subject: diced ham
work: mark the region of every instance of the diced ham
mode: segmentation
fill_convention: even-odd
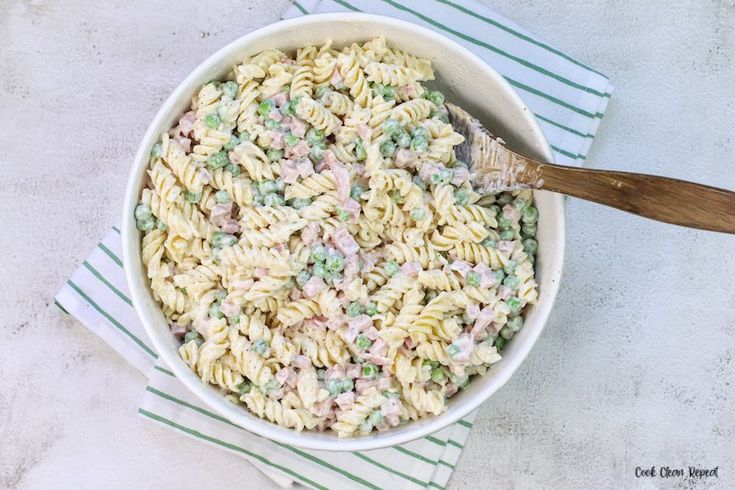
[[[453,176],[450,182],[453,185],[457,187],[461,185],[465,182],[469,181],[470,177],[470,173],[468,169],[463,166],[458,166],[453,168]]]
[[[372,319],[366,315],[362,314],[348,321],[348,326],[344,334],[345,339],[350,343],[354,343],[355,340],[359,334],[366,329],[372,326]]]
[[[351,255],[346,258],[345,262],[344,275],[344,281],[348,283],[357,277],[359,273],[359,259],[357,255]]]
[[[283,106],[288,102],[289,98],[289,94],[286,92],[279,92],[272,97],[272,99],[275,104],[279,108]]]
[[[327,287],[326,283],[320,278],[316,276],[312,276],[305,284],[302,290],[303,294],[306,298],[312,298],[316,296]]]
[[[370,326],[362,332],[362,334],[372,341],[376,340],[378,338],[379,334],[378,330],[374,326]]]
[[[361,365],[359,364],[351,363],[347,365],[346,372],[346,376],[353,379],[359,377],[361,372]]]
[[[271,147],[277,149],[281,149],[285,148],[284,133],[276,131],[268,131],[267,134],[271,139],[270,144]]]
[[[334,401],[339,407],[342,410],[346,410],[353,406],[355,402],[355,396],[354,392],[346,392],[342,393],[335,398]]]
[[[479,312],[471,331],[475,332],[483,330],[486,328],[495,320],[496,316],[491,306],[487,306]]]
[[[337,87],[341,85],[343,81],[343,77],[341,73],[337,70],[334,70],[334,71],[330,80],[330,82],[333,86]],[[341,69],[344,68],[343,66]]]
[[[324,380],[326,382],[336,379],[341,379],[345,377],[345,372],[343,367],[337,364],[332,367],[326,370]]]
[[[231,201],[225,204],[215,204],[212,208],[210,215],[210,221],[215,225],[221,227],[231,216],[233,202]]]
[[[339,226],[332,233],[332,241],[337,249],[338,249],[346,256],[357,254],[360,249],[360,247],[346,228]]]
[[[294,160],[289,159],[284,161],[281,168],[281,177],[285,183],[290,184],[296,183],[300,175],[299,171]]]
[[[341,206],[340,204],[341,209],[347,212],[349,216],[349,223],[357,223],[361,208],[360,204],[356,200],[349,198],[342,202]]]
[[[375,380],[363,379],[357,379],[355,382],[355,391],[358,395],[362,395],[364,392],[370,388],[373,388],[377,386],[377,382]]]
[[[408,99],[416,97],[416,92],[415,85],[411,83],[399,87],[398,91],[402,99]]]
[[[488,288],[492,287],[496,285],[498,281],[493,272],[488,266],[483,263],[478,263],[473,269],[480,277],[480,288]]]
[[[512,290],[508,287],[504,285],[501,285],[498,289],[498,294],[501,299],[505,301],[506,300],[512,295]]]
[[[357,130],[358,134],[363,141],[370,141],[372,134],[372,128],[366,124],[362,123],[360,123]]]
[[[360,257],[363,262],[363,266],[362,273],[365,274],[371,272],[374,268],[378,260],[378,255],[374,252],[361,252]]]
[[[422,269],[421,264],[417,262],[407,262],[400,267],[400,272],[410,277],[416,277]]]
[[[305,140],[301,140],[296,146],[290,147],[286,149],[286,158],[294,158],[299,159],[309,154],[310,148],[308,144]]]
[[[467,316],[470,320],[476,320],[479,316],[481,310],[480,309],[479,305],[476,303],[472,303],[466,308],[466,312]]]
[[[464,278],[472,269],[471,263],[465,261],[459,260],[454,260],[450,265],[450,269],[457,272]]]
[[[313,407],[313,413],[318,417],[323,417],[327,416],[330,411],[331,411],[333,400],[332,398],[328,398],[328,399],[315,403]]]
[[[269,118],[279,122],[283,119],[283,115],[282,114],[279,110],[275,109],[273,109],[269,114]]]
[[[308,357],[299,354],[295,357],[293,362],[292,363],[293,366],[300,369],[305,369],[311,367],[312,364],[310,359]]]
[[[299,173],[302,178],[306,177],[314,173],[314,167],[312,162],[307,158],[302,158],[296,162],[296,167]]]
[[[385,421],[390,425],[395,427],[399,423],[402,410],[402,406],[401,401],[397,398],[390,398],[380,406],[380,411],[383,416]]]
[[[387,390],[391,388],[392,382],[392,377],[389,375],[384,375],[384,377],[381,377],[378,381],[378,386],[377,386],[379,390]]]
[[[228,156],[231,163],[238,165],[242,163],[238,152],[232,150],[228,152]]]
[[[275,378],[281,385],[288,384],[293,389],[296,385],[297,379],[297,375],[295,371],[288,367],[284,367],[276,372]]]
[[[337,192],[339,200],[343,201],[349,198],[350,192],[350,177],[346,166],[340,163],[336,163],[329,166],[337,182]]]
[[[514,242],[512,241],[506,240],[502,240],[497,242],[497,249],[501,252],[508,254],[512,253],[515,246]]]
[[[191,132],[194,128],[196,121],[196,111],[188,111],[180,118],[178,123],[179,131],[182,136],[189,136]]]
[[[178,324],[179,323],[175,323],[170,326],[170,330],[173,335],[180,339],[184,337],[188,331],[188,329],[186,326]]]
[[[426,182],[430,182],[431,176],[443,168],[443,166],[434,164],[430,162],[423,162],[419,168],[419,174],[420,178]]]
[[[373,343],[369,350],[370,354],[381,356],[385,355],[388,349],[388,346],[384,339],[378,337]]]
[[[225,300],[221,302],[221,310],[223,314],[227,317],[233,317],[239,315],[241,312],[241,307],[232,301]]]
[[[416,154],[410,150],[406,149],[399,149],[395,154],[394,159],[394,163],[396,167],[400,168],[404,168],[408,166],[416,160]]]
[[[319,237],[320,226],[318,222],[310,222],[301,230],[301,238],[305,245],[311,245],[316,242]]]
[[[304,295],[303,295],[301,290],[300,290],[296,287],[292,287],[289,293],[289,299],[293,301],[300,300],[298,299],[303,299]]]
[[[174,139],[181,147],[185,152],[189,153],[191,150],[191,139],[188,138],[183,136],[178,136],[178,135],[174,137]]]
[[[326,328],[332,331],[336,331],[345,325],[345,320],[343,316],[337,316],[325,321]]]
[[[323,161],[326,165],[330,167],[336,164],[343,164],[336,157],[334,153],[330,150],[328,150],[323,153]]]
[[[306,127],[305,123],[298,118],[294,117],[286,118],[282,121],[282,126],[290,130],[292,134],[301,138],[305,137],[306,131]]]
[[[232,218],[224,220],[220,226],[221,230],[226,233],[231,234],[237,233],[240,229],[238,221]]]
[[[447,398],[452,396],[452,395],[456,394],[459,389],[458,385],[452,382],[448,382],[446,386],[446,396]]]
[[[506,204],[502,209],[503,215],[510,219],[514,222],[518,222],[520,218],[520,212],[511,204]]]

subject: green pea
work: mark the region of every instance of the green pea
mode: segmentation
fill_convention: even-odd
[[[531,255],[533,255],[537,253],[538,249],[538,243],[535,239],[531,238],[526,238],[528,239],[523,240],[523,247],[526,252]]]
[[[230,202],[230,198],[229,193],[225,190],[221,190],[215,193],[215,199],[217,203],[224,204]]]
[[[299,288],[303,288],[306,283],[308,282],[311,277],[311,275],[308,271],[304,270],[302,270],[297,274],[296,279],[296,284],[297,284]]]
[[[342,392],[342,379],[332,379],[326,383],[325,387],[329,391],[330,395],[335,396]]]
[[[367,152],[363,142],[362,139],[358,138],[355,141],[355,152],[357,160],[365,160],[367,157]]]
[[[441,180],[441,182],[445,183],[449,183],[453,178],[453,169],[444,168],[439,171],[439,176]]]
[[[213,236],[212,241],[212,245],[215,247],[223,247],[232,246],[237,243],[237,237],[233,235],[219,232]]]
[[[211,81],[207,82],[207,85],[212,85],[215,89],[219,89],[222,84],[223,83],[218,80],[209,80]]]
[[[374,410],[369,416],[367,419],[368,424],[372,425],[370,426],[375,426],[381,424],[383,421],[383,416],[380,410]]]
[[[422,364],[422,366],[430,366],[432,369],[440,366],[439,362],[430,360],[431,359],[423,359]]]
[[[530,206],[523,210],[522,215],[522,221],[525,223],[536,223],[538,219],[539,215],[537,208],[533,207],[534,206]]]
[[[266,99],[261,102],[258,107],[258,113],[264,118],[268,116],[272,111],[275,107],[275,102],[271,99]]]
[[[223,151],[219,151],[219,152],[213,155],[209,158],[208,162],[209,168],[216,169],[224,167],[228,164],[231,163],[228,156],[227,152]]]
[[[311,202],[312,202],[310,198],[294,198],[291,202],[291,206],[295,209],[299,210],[311,204]]]
[[[431,372],[431,380],[436,383],[438,384],[442,383],[445,379],[444,373],[442,369],[437,367],[438,368],[433,368]]]
[[[338,211],[338,215],[337,216],[340,221],[348,221],[350,218],[350,213],[347,211],[343,209],[339,209]]]
[[[319,143],[312,146],[310,150],[310,157],[315,160],[320,161],[324,158],[324,154],[326,150],[326,145],[323,143]]]
[[[387,140],[380,144],[380,148],[381,154],[385,157],[391,157],[395,154],[396,148],[396,144],[391,140]]]
[[[324,278],[328,276],[328,271],[324,263],[322,262],[316,262],[313,266],[312,271],[313,275],[317,277]]]
[[[364,351],[369,349],[372,344],[372,342],[367,336],[363,335],[359,335],[356,339],[356,345],[358,349]]]
[[[423,208],[417,208],[410,211],[410,217],[414,220],[418,221],[422,220],[426,218],[426,210]]]
[[[394,139],[400,148],[407,148],[411,145],[412,139],[408,133],[402,129],[396,138],[394,134]]]
[[[386,273],[388,276],[392,276],[398,273],[400,269],[400,267],[396,260],[390,260],[388,261],[387,261],[384,268]]]
[[[306,136],[306,141],[311,145],[313,145],[322,142],[324,138],[324,134],[322,130],[316,128],[312,128],[307,131]]]
[[[492,210],[494,212],[495,216],[498,216],[501,212],[501,208],[498,206],[494,204],[488,207],[488,209]]]
[[[427,99],[437,106],[438,106],[444,103],[445,99],[444,95],[438,91],[427,91],[423,97]]]
[[[502,338],[506,340],[511,340],[514,335],[516,333],[507,326],[504,326],[500,331],[499,333]]]
[[[326,370],[324,369],[317,369],[317,378],[319,381],[323,381],[325,377],[325,374]]]
[[[511,202],[513,198],[511,194],[507,193],[501,193],[496,199],[497,202],[499,206],[503,206]]]
[[[384,94],[385,85],[379,83],[375,83],[372,87],[372,93],[374,97],[383,96]]]
[[[512,230],[505,230],[501,232],[499,236],[500,240],[508,241],[512,241],[514,238],[514,234]]]
[[[469,195],[467,191],[463,189],[459,189],[454,192],[454,197],[457,204],[461,206],[465,206],[469,201]]]
[[[229,318],[229,321],[231,325],[236,325],[240,323],[240,315],[236,315]]]
[[[271,130],[273,131],[278,129],[282,126],[280,122],[270,118],[266,118],[264,122],[264,127],[265,125],[266,129]]]
[[[136,227],[141,231],[147,231],[152,230],[155,224],[154,219],[150,217],[148,218],[147,218],[136,220]]]
[[[498,226],[502,229],[507,229],[511,227],[513,222],[510,218],[503,214],[502,214],[497,218]]]
[[[381,394],[385,397],[388,398],[400,398],[400,393],[396,391],[383,390]]]
[[[519,332],[522,328],[524,324],[523,318],[520,316],[514,316],[509,319],[507,323],[507,327],[511,329],[515,333]]]
[[[466,275],[466,280],[468,285],[471,286],[475,287],[479,287],[480,283],[480,276],[477,272],[471,271]]]
[[[232,81],[227,81],[222,85],[222,89],[225,96],[229,97],[230,99],[234,99],[237,95],[238,90],[238,86],[236,82]]]
[[[370,316],[373,316],[378,314],[377,304],[373,303],[369,303],[365,309],[365,313]]]
[[[229,140],[223,147],[223,149],[229,151],[235,148],[240,142],[238,138],[236,136],[232,135]]]
[[[530,237],[534,237],[537,233],[537,227],[536,223],[523,223],[521,229],[522,234],[525,236]]]
[[[137,220],[151,218],[152,214],[151,208],[146,204],[142,203],[137,205],[134,211],[134,216]]]
[[[370,379],[373,379],[377,377],[379,373],[379,368],[375,364],[367,362],[368,363],[363,364],[362,373],[363,377]]]
[[[156,228],[159,230],[163,231],[167,231],[168,229],[168,225],[159,219],[156,219]]]
[[[460,351],[461,350],[459,346],[454,343],[453,343],[448,346],[446,350],[450,357],[455,357]]]
[[[384,86],[382,96],[383,94],[383,97],[386,101],[390,99],[395,99],[396,95],[395,88],[391,86]]]
[[[505,272],[502,270],[496,270],[492,272],[495,278],[498,283],[502,283],[504,280],[506,276]]]
[[[264,195],[275,192],[277,191],[276,184],[274,180],[263,180],[257,183],[258,188],[258,192],[262,195]]]
[[[394,190],[389,191],[388,194],[391,200],[396,203],[401,204],[404,202],[404,199],[400,192],[400,191],[394,189]]]
[[[350,377],[346,377],[342,379],[341,384],[341,391],[343,392],[347,392],[352,391],[354,387],[353,381]]]
[[[262,195],[258,194],[256,194],[253,199],[254,199],[254,203],[257,205],[262,206],[264,205],[264,198]]]
[[[204,123],[211,128],[214,129],[218,128],[221,123],[221,119],[217,113],[211,113],[204,118]]]
[[[329,255],[325,260],[325,265],[328,271],[333,272],[341,272],[344,268],[344,258],[339,255]]]
[[[238,165],[231,163],[224,167],[226,171],[229,171],[232,175],[232,177],[238,177],[241,173],[241,169]]]
[[[364,311],[364,307],[360,304],[356,302],[352,302],[347,305],[346,311],[347,315],[351,317],[355,317],[363,313]]]
[[[515,270],[517,266],[517,262],[515,260],[511,260],[504,266],[503,270],[507,275],[511,275],[515,273]]]
[[[498,336],[500,337],[496,338],[494,344],[498,352],[501,352],[506,344],[506,340],[502,337]]]
[[[320,86],[316,88],[315,92],[315,96],[319,99],[325,97],[328,93],[332,92],[331,91],[328,86]]]
[[[295,135],[289,132],[284,137],[284,141],[287,146],[292,146],[290,147],[297,145],[300,141],[300,139]]]
[[[479,244],[487,248],[495,248],[497,247],[497,243],[496,241],[491,239],[492,238],[486,238]]]
[[[521,301],[518,297],[514,296],[512,297],[511,297],[506,300],[506,304],[510,309],[511,313],[516,314],[521,311]]]
[[[410,143],[410,149],[415,152],[424,152],[428,150],[428,142],[424,137],[417,136],[412,139]]]
[[[521,198],[516,198],[513,202],[513,207],[519,211],[522,211],[528,207],[530,203],[526,200]]]
[[[427,185],[426,184],[426,183],[420,176],[416,175],[412,178],[412,182],[416,185],[422,190],[426,190]]]
[[[364,192],[364,188],[361,186],[357,185],[352,187],[350,193],[350,197],[355,200],[360,200],[361,196]]]
[[[264,339],[259,339],[253,343],[253,349],[254,351],[262,356],[265,356],[267,351],[268,351],[268,344],[266,340]]]
[[[245,381],[235,387],[238,389],[238,394],[242,395],[246,395],[250,392],[252,388],[252,384],[248,381]]]
[[[316,245],[311,249],[310,258],[309,256],[310,261],[315,262],[323,262],[326,260],[327,254],[326,248],[322,245]]]
[[[270,148],[266,151],[266,154],[270,161],[273,162],[279,161],[283,158],[284,154],[284,151],[280,149]]]
[[[280,177],[277,177],[274,182],[276,187],[276,191],[282,194],[285,190],[286,184],[284,180]]]
[[[416,128],[412,132],[411,136],[415,139],[416,138],[422,138],[426,140],[430,139],[430,135],[428,131],[425,127],[420,126]]]
[[[163,154],[163,148],[161,143],[158,143],[154,144],[150,153],[153,158],[160,158]]]
[[[210,305],[209,313],[210,317],[218,319],[224,318],[224,314],[222,313],[220,305],[217,303]]]
[[[280,195],[275,193],[266,194],[264,197],[264,205],[269,207],[284,206],[285,202],[284,198]]]
[[[199,345],[203,344],[204,340],[197,331],[193,330],[188,332],[187,332],[184,338],[184,342],[185,344],[193,340],[194,341]]]
[[[239,140],[244,142],[249,141],[251,141],[251,135],[249,131],[243,130],[245,131],[240,132],[239,135]]]
[[[217,290],[215,293],[215,298],[220,301],[222,301],[226,299],[228,293],[224,290]]]
[[[402,129],[400,124],[397,120],[393,119],[387,119],[382,125],[383,133],[389,136],[393,135],[398,131]]]

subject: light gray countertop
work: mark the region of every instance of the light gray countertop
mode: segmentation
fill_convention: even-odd
[[[118,217],[128,168],[138,142],[161,102],[188,72],[215,50],[253,28],[277,20],[288,1],[176,2],[67,2],[0,0],[0,159],[2,199],[0,206],[0,322],[3,334],[0,351],[0,488],[271,488],[272,483],[243,460],[154,425],[135,415],[145,379],[93,334],[54,306],[52,296]],[[735,487],[735,361],[735,237],[665,226],[571,198],[568,202],[568,244],[564,280],[551,320],[530,356],[509,383],[484,405],[450,486],[454,488],[689,487],[684,480],[635,479],[635,466],[720,466],[720,480],[709,480],[700,486]],[[556,46],[610,76],[616,89],[588,161],[589,166],[662,174],[735,189],[735,4],[730,0],[651,1],[647,2],[501,0],[484,2]]]

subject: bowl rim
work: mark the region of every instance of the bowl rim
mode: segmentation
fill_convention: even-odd
[[[276,442],[306,449],[334,451],[351,451],[377,449],[404,443],[432,434],[456,422],[476,409],[505,384],[524,361],[546,324],[556,299],[562,274],[565,244],[565,214],[562,196],[555,194],[550,198],[556,201],[558,212],[553,232],[556,242],[552,252],[553,262],[558,264],[558,270],[550,272],[555,275],[545,292],[546,301],[537,305],[536,321],[540,324],[520,346],[514,357],[479,390],[466,399],[461,407],[427,419],[418,424],[395,428],[372,436],[350,438],[314,437],[307,431],[301,432],[279,426],[267,420],[244,414],[242,408],[229,402],[221,395],[214,395],[176,353],[171,353],[156,332],[156,322],[143,312],[149,287],[145,275],[135,275],[132,267],[124,267],[134,309],[160,357],[183,384],[211,409],[249,432]],[[486,74],[504,89],[509,100],[519,110],[540,146],[542,157],[552,162],[553,156],[550,146],[536,119],[512,86],[484,60],[457,42],[429,28],[396,18],[373,14],[344,12],[313,14],[279,21],[254,30],[222,47],[203,61],[181,81],[160,107],[143,136],[130,169],[124,200],[121,234],[123,264],[140,260],[140,246],[132,211],[139,199],[140,189],[136,183],[141,167],[147,167],[149,149],[158,139],[160,126],[170,115],[189,85],[200,78],[215,65],[235,58],[255,38],[267,37],[288,29],[301,29],[313,24],[349,21],[365,21],[389,26],[431,38],[440,44],[449,45],[452,51],[473,60]]]

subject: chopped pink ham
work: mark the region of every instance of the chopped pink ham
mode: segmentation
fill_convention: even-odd
[[[293,389],[296,385],[297,379],[297,375],[295,371],[288,367],[283,367],[276,373],[275,378],[281,385],[288,384]]]
[[[362,395],[364,392],[370,388],[373,388],[377,386],[377,381],[373,380],[363,379],[357,379],[355,382],[355,391],[358,395]]]
[[[194,128],[196,121],[196,111],[187,111],[179,120],[178,125],[181,136],[189,136],[191,132]]]
[[[334,379],[341,379],[345,377],[345,372],[343,367],[337,364],[332,367],[326,370],[324,378],[324,381],[327,382]]]
[[[400,267],[400,272],[410,277],[416,277],[422,269],[421,264],[417,262],[407,262]]]
[[[350,343],[354,343],[357,336],[363,331],[368,328],[372,326],[372,320],[368,315],[362,314],[348,321],[348,326],[344,334],[345,339]]]
[[[316,402],[313,407],[313,413],[318,417],[325,417],[330,411],[334,400],[330,397],[320,402]]]
[[[285,118],[282,122],[282,126],[290,130],[292,134],[301,138],[305,137],[306,131],[306,126],[304,122],[294,116],[289,118]]]
[[[383,416],[385,420],[389,425],[394,426],[398,425],[400,419],[400,415],[402,411],[402,404],[398,398],[390,398],[380,406],[380,411]]]
[[[302,158],[296,162],[296,167],[299,172],[299,175],[303,178],[308,176],[314,173],[314,167],[312,162],[307,158]]]
[[[326,283],[320,278],[313,275],[304,285],[302,290],[304,297],[308,298],[312,298],[316,296],[327,287]]]
[[[398,91],[402,98],[403,99],[407,99],[416,97],[416,93],[415,84],[410,83],[399,87]]]
[[[296,162],[290,159],[284,161],[281,170],[281,177],[285,183],[290,184],[296,183],[300,175],[300,173],[296,165]]]
[[[497,249],[501,252],[508,254],[512,253],[515,246],[514,242],[512,241],[506,240],[502,240],[497,242]]]
[[[336,164],[340,164],[343,163],[339,161],[331,150],[328,150],[323,153],[323,161],[326,165],[330,167]]]
[[[453,382],[448,382],[446,386],[446,396],[447,398],[452,396],[457,393],[459,389],[458,385]]]
[[[300,300],[298,299],[303,299],[304,295],[303,295],[301,290],[300,290],[296,287],[292,287],[289,293],[289,299],[293,301]]]
[[[363,266],[362,273],[365,274],[371,272],[374,268],[378,260],[378,255],[374,252],[361,252],[360,257],[363,262]]]
[[[286,92],[280,92],[276,94],[271,98],[277,107],[281,107],[287,103],[289,99],[289,94]]]
[[[336,316],[338,317],[331,318],[324,323],[327,329],[334,331],[338,330],[340,328],[345,325],[345,320],[343,316]]]
[[[305,369],[311,367],[312,364],[310,359],[306,356],[300,354],[295,357],[293,362],[292,365],[297,368],[301,369]]]
[[[404,346],[409,350],[413,349],[415,347],[415,343],[414,342],[410,337],[406,337],[404,341]]]
[[[466,308],[466,312],[467,316],[470,320],[476,320],[479,316],[481,310],[480,309],[479,305],[476,303],[472,303]]]
[[[346,257],[344,271],[344,280],[349,283],[358,276],[359,272],[359,259],[357,255],[351,255]]]
[[[342,410],[346,410],[353,406],[355,402],[355,394],[352,392],[346,392],[342,393],[335,398],[334,401],[339,407]]]
[[[308,144],[305,140],[301,140],[299,143],[292,147],[287,148],[285,154],[287,158],[295,158],[299,159],[309,154],[310,148]]]
[[[497,279],[493,273],[492,269],[483,263],[478,263],[473,269],[480,277],[480,288],[489,288],[497,284]]]
[[[357,254],[361,249],[353,237],[345,227],[339,226],[332,233],[332,241],[337,249],[338,249],[346,256]]]
[[[453,360],[459,363],[465,363],[469,362],[475,347],[474,339],[467,333],[463,333],[451,344],[459,348],[459,351],[455,353],[452,357]]]
[[[184,337],[188,331],[188,329],[186,326],[178,324],[179,323],[175,323],[170,326],[170,330],[173,335],[180,339]]]
[[[510,204],[506,204],[502,209],[503,215],[510,219],[514,222],[518,222],[520,218],[520,213],[514,206]]]
[[[372,128],[366,124],[362,123],[361,122],[358,126],[358,131],[357,129],[358,134],[363,141],[370,141],[372,133]]]
[[[349,223],[357,223],[361,208],[360,204],[356,200],[349,198],[340,205],[341,209],[347,212],[349,216]]]
[[[368,352],[369,353],[363,353],[360,357],[365,360],[379,366],[387,365],[390,364],[390,359],[386,357],[379,355],[372,354]]]
[[[374,326],[370,326],[362,332],[362,334],[372,341],[376,340],[378,338],[379,334],[378,330]]]
[[[185,152],[189,153],[191,150],[191,139],[188,138],[183,136],[175,136],[174,140],[180,145]]]
[[[334,70],[331,77],[330,82],[333,86],[337,87],[341,85],[343,81],[343,75],[338,70]],[[340,69],[340,70],[344,70],[345,68],[343,65]]]
[[[384,376],[378,379],[378,386],[377,386],[379,390],[388,390],[391,388],[392,382],[392,377],[389,375],[384,375]]]
[[[227,300],[221,301],[221,312],[227,317],[233,317],[239,315],[241,311],[241,307],[233,302]]]
[[[494,335],[496,335],[499,333],[503,326],[504,325],[499,322],[495,321],[491,323],[491,330]]]
[[[275,109],[273,109],[269,114],[269,118],[279,122],[283,119],[283,115],[282,114],[279,110]]]
[[[388,344],[381,338],[377,338],[373,343],[369,350],[370,354],[381,356],[385,355],[388,349]]]
[[[451,270],[459,272],[463,278],[473,269],[470,263],[465,261],[459,260],[454,260],[450,265]]]
[[[198,171],[200,177],[205,184],[208,184],[211,180],[211,176],[207,169],[203,168]]]
[[[215,204],[212,208],[210,215],[210,221],[215,225],[221,227],[225,222],[231,218],[232,207],[233,203],[231,201],[225,204]]]
[[[416,157],[415,153],[410,150],[406,149],[399,149],[395,154],[394,159],[394,163],[396,167],[400,168],[404,168],[408,166],[415,161]]]
[[[359,377],[361,372],[361,364],[351,363],[347,365],[346,372],[346,376],[353,379]]]
[[[469,181],[470,177],[470,173],[468,169],[462,166],[458,166],[453,168],[453,176],[450,182],[453,185],[457,187],[461,185],[465,182]]]
[[[277,149],[281,149],[285,148],[284,133],[279,132],[275,131],[269,131],[265,134],[271,138],[270,147]]]
[[[501,299],[505,301],[506,300],[512,295],[512,290],[508,287],[504,285],[501,285],[498,289],[498,294]]]
[[[491,306],[487,306],[482,309],[478,315],[472,328],[472,332],[477,332],[485,329],[495,320],[496,316]]]
[[[337,190],[339,200],[343,201],[349,198],[350,192],[350,177],[346,166],[340,163],[336,163],[329,166],[337,182],[338,187]]]
[[[228,152],[228,157],[231,163],[238,165],[242,163],[239,154],[235,151],[233,150]]]
[[[438,165],[428,162],[423,162],[419,169],[419,175],[422,180],[429,182],[432,175],[439,171],[443,166]]]
[[[302,229],[301,234],[301,238],[305,245],[311,245],[317,241],[319,237],[320,226],[318,222],[311,222]]]
[[[223,232],[230,234],[238,233],[240,229],[238,221],[232,218],[224,220],[220,226]]]

